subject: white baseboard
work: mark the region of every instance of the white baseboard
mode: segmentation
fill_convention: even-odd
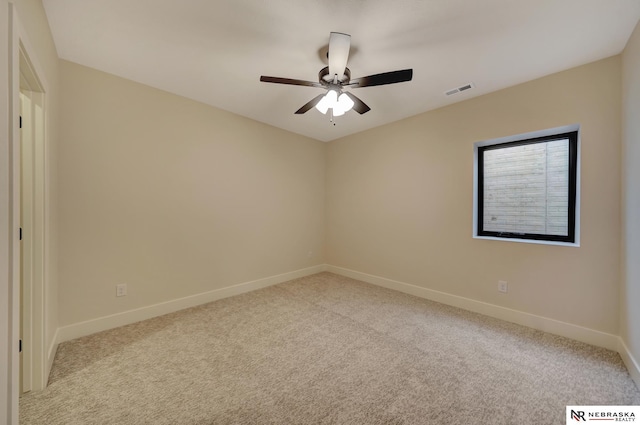
[[[204,304],[232,296],[237,295],[320,272],[325,270],[324,264],[307,268],[226,287],[178,299],[136,309],[65,326],[58,329],[56,344],[59,343],[106,330],[115,328],[192,307]]]
[[[47,356],[45,366],[46,367],[45,374],[45,388],[48,383],[48,378],[50,374],[55,357],[59,342],[60,329],[58,328],[55,333],[53,337],[50,345],[47,352]]]
[[[327,265],[325,270],[330,272],[402,292],[448,305],[529,327],[546,332],[566,337],[597,346],[603,347],[618,352],[620,338],[616,335],[611,334],[536,315],[491,304],[414,285],[335,266]]]
[[[619,338],[619,346],[617,350],[625,364],[632,378],[636,384],[636,385],[640,390],[640,364],[634,357],[630,351],[622,338]]]
[[[623,340],[619,336],[548,318],[422,287],[327,264],[323,264],[274,276],[234,285],[195,295],[70,325],[58,329],[48,350],[47,361],[47,377],[51,369],[59,343],[98,332],[118,327],[240,294],[321,272],[326,271],[445,304],[536,329],[616,351],[620,354],[635,384],[640,388],[640,365],[631,353]]]

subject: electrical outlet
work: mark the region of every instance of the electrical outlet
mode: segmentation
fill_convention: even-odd
[[[311,258],[313,255],[313,251],[308,251],[308,255],[307,253],[308,258]]]
[[[116,285],[116,295],[117,297],[126,296],[127,294],[127,285],[125,284],[120,284]]]
[[[508,291],[508,285],[506,281],[499,281],[498,284],[498,291],[503,293],[507,293]]]

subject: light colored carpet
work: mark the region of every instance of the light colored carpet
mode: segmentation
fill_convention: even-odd
[[[20,424],[119,424],[468,424],[564,424],[565,405],[617,405],[640,404],[640,395],[617,353],[432,302],[329,273],[321,273],[235,297],[60,344],[47,390],[20,398]]]

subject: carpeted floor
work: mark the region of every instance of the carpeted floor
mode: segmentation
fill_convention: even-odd
[[[640,404],[640,395],[617,353],[432,302],[329,273],[321,273],[261,290],[60,344],[47,390],[20,398],[20,423],[41,425],[136,424],[493,424],[565,424],[565,405],[617,405]]]

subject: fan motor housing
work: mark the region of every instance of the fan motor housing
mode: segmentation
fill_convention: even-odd
[[[329,83],[333,83],[333,79],[329,72],[329,67],[327,66],[320,70],[319,75],[318,73],[319,82],[323,84]],[[342,79],[338,78],[338,84],[342,85],[344,84],[348,84],[350,80],[351,74],[349,68],[345,67],[344,76],[343,74]]]

